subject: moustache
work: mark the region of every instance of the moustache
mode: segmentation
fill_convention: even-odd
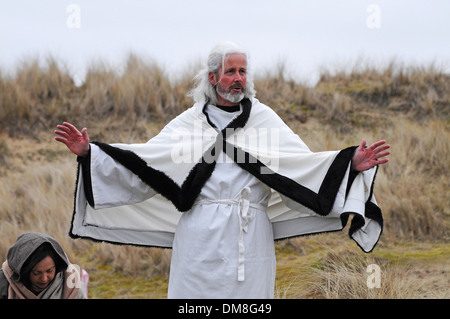
[[[244,91],[244,88],[242,84],[241,83],[237,83],[229,87],[229,91],[230,91],[237,88],[242,89],[240,90]]]

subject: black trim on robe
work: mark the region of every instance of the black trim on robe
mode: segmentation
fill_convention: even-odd
[[[91,150],[89,149],[88,154],[84,156],[77,156],[77,161],[79,164],[81,168],[84,184],[84,190],[86,199],[90,206],[95,206],[92,188],[90,169]]]
[[[231,113],[236,112],[240,110],[240,105],[238,104],[239,105],[229,106],[220,105],[216,104],[218,105],[214,105],[218,108],[226,112]]]
[[[220,147],[242,168],[276,191],[312,210],[319,215],[324,216],[328,215],[333,207],[334,201],[349,164],[357,147],[355,146],[344,149],[339,152],[330,167],[317,193],[290,179],[274,172],[263,174],[261,169],[270,170],[264,164],[245,151],[226,142],[227,134],[232,134],[234,129],[243,128],[247,122],[251,112],[252,104],[249,99],[245,99],[241,102],[244,111],[239,115],[225,128],[218,134],[216,142],[204,154],[201,160],[196,164],[180,187],[165,173],[148,166],[146,162],[133,152],[121,149],[102,142],[92,142],[115,160],[137,175],[145,183],[173,203],[178,210],[182,212],[188,211],[193,205],[202,188],[213,172],[219,152],[215,153],[216,147]],[[79,159],[84,180],[86,197],[90,205],[94,204],[90,182],[90,155]],[[373,219],[383,227],[383,220],[380,208],[371,202],[373,186],[371,184],[371,193],[365,206],[366,212],[366,217]],[[364,219],[355,213],[349,231],[350,236],[365,224]],[[359,172],[351,171],[348,182],[347,192],[356,176]],[[202,110],[209,124],[217,130],[216,126],[211,121],[206,111],[207,101]],[[346,226],[350,212],[346,212],[341,215],[342,227]]]

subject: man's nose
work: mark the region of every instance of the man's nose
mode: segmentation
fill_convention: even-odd
[[[236,72],[233,79],[234,82],[242,82],[242,77],[240,73],[238,72]]]

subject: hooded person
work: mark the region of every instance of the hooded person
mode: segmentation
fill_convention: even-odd
[[[166,125],[161,132],[146,143],[138,144],[109,144],[89,141],[86,128],[80,131],[69,122],[57,126],[55,139],[65,144],[78,158],[79,166],[70,236],[117,243],[172,248],[168,298],[273,298],[276,268],[274,241],[309,234],[341,230],[353,214],[349,234],[365,252],[370,252],[378,241],[383,227],[382,215],[373,195],[373,186],[377,165],[387,162],[385,141],[379,141],[365,148],[365,143],[338,151],[312,152],[272,109],[256,99],[247,53],[233,43],[219,43],[211,52],[205,67],[198,73],[196,86],[190,93],[196,103]]]
[[[31,232],[20,235],[8,251],[6,261],[4,262],[0,271],[0,299],[85,299],[84,290],[79,288],[81,284],[79,269],[74,265],[70,263],[66,254],[57,241],[53,238],[45,234]]]

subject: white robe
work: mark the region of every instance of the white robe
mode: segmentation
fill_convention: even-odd
[[[379,239],[383,226],[382,214],[373,195],[376,167],[355,175],[350,173],[351,160],[355,147],[350,147],[339,151],[311,152],[302,140],[267,106],[254,99],[241,102],[241,110],[234,115],[209,106],[199,102],[169,122],[159,134],[144,144],[108,144],[97,142],[91,143],[90,169],[88,174],[79,166],[70,236],[115,243],[174,248],[169,288],[169,297],[243,298],[272,297],[275,274],[274,240],[310,234],[341,230],[345,227],[349,214],[353,215],[348,235],[366,252],[372,251]],[[84,190],[85,184],[92,186],[92,205],[88,205]]]
[[[213,173],[203,188],[196,203],[190,211],[183,213],[176,230],[173,247],[168,295],[169,298],[273,298],[276,266],[272,226],[266,213],[266,209],[271,193],[270,188],[241,168],[223,153]],[[208,106],[207,111],[212,122],[222,130],[236,114],[223,111],[214,106]],[[248,200],[248,208],[244,204]]]

